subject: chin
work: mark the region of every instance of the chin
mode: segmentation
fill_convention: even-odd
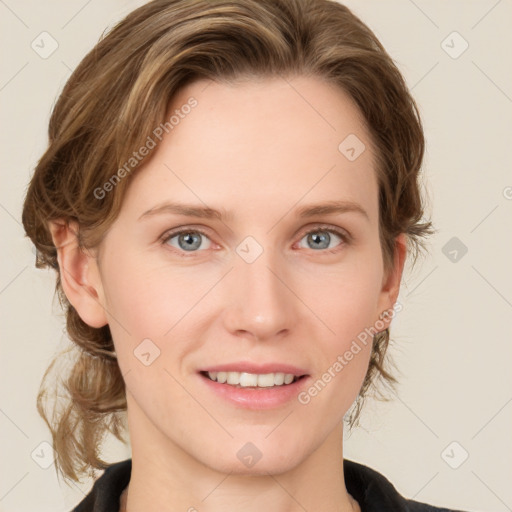
[[[304,455],[302,451],[297,449],[296,445],[285,446],[281,443],[251,436],[254,441],[242,441],[238,438],[233,440],[222,448],[221,452],[211,453],[207,460],[202,456],[203,463],[216,471],[238,475],[255,476],[266,476],[270,474],[282,474],[294,469],[301,461]],[[250,435],[243,439],[252,439]]]
[[[214,464],[209,467],[214,470],[222,473],[241,476],[260,476],[277,475],[285,473],[293,469],[299,464],[299,460],[290,461],[276,460],[275,456],[265,461],[263,456],[261,459],[252,466],[246,466],[242,463],[233,461],[232,459],[223,461],[216,460]]]

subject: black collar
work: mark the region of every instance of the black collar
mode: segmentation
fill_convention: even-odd
[[[362,512],[464,512],[455,510],[435,507],[428,504],[406,499],[399,494],[394,487],[383,475],[368,467],[350,460],[343,459],[345,483],[348,492],[359,504]],[[91,491],[72,512],[118,512],[120,504],[120,495],[130,481],[132,462],[130,458],[126,460],[109,466],[104,473],[95,483]]]

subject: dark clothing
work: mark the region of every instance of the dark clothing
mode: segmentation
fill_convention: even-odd
[[[350,460],[344,459],[344,470],[345,484],[348,492],[359,504],[362,512],[464,512],[452,509],[441,508],[411,500],[406,499],[399,494],[394,487],[384,476],[368,467]],[[104,473],[95,483],[91,491],[84,499],[72,512],[119,512],[120,497],[129,482],[131,473],[131,459],[109,466]]]

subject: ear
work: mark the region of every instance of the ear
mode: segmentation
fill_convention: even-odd
[[[402,233],[395,239],[394,260],[393,267],[384,275],[378,305],[378,314],[383,316],[378,318],[386,325],[382,330],[388,328],[394,315],[390,314],[399,295],[401,280],[407,253],[406,237],[406,233]]]
[[[61,280],[63,290],[68,300],[78,313],[81,319],[91,327],[98,328],[105,326],[108,322],[102,301],[104,296],[101,280],[96,258],[87,251],[80,249],[78,241],[78,224],[74,222],[67,222],[63,220],[51,220],[48,226],[50,230],[54,244],[57,250],[58,261]]]

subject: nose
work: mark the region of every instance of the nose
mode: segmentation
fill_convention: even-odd
[[[228,307],[225,311],[225,322],[227,330],[238,337],[243,336],[260,341],[271,340],[285,335],[299,322],[299,313],[297,309],[300,302],[292,291],[293,287],[289,282],[291,278],[283,262],[270,250],[264,250],[255,261],[249,263],[242,258],[238,258],[228,280],[226,290]]]

